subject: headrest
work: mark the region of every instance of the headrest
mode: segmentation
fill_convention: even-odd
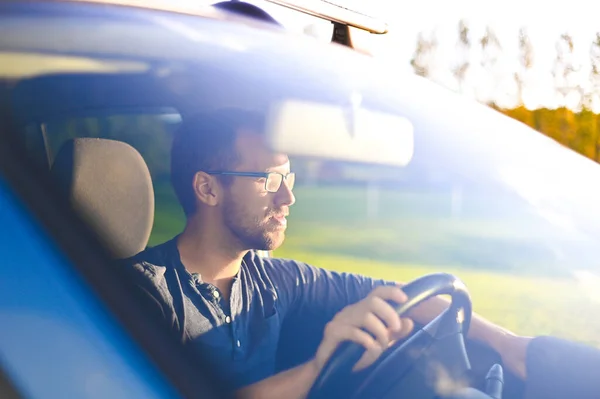
[[[104,242],[112,252],[115,258],[124,258],[135,255],[146,247],[152,229],[154,214],[154,197],[151,177],[147,165],[138,151],[128,144],[114,140],[90,138],[77,138],[66,142],[58,153],[52,167],[52,171],[60,186],[64,190],[73,206],[96,231]]]

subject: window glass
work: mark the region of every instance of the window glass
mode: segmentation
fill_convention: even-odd
[[[33,161],[48,167],[65,141],[77,137],[98,137],[128,142],[142,154],[152,174],[156,208],[150,245],[161,243],[182,231],[184,217],[169,182],[171,136],[186,115],[232,106],[247,108],[265,114],[276,101],[287,98],[336,104],[346,101],[351,90],[363,91],[365,107],[390,110],[406,116],[414,126],[415,154],[408,167],[394,168],[317,159],[292,158],[292,168],[297,174],[296,203],[291,207],[286,242],[274,253],[326,268],[403,281],[434,272],[447,271],[462,277],[472,293],[476,312],[522,335],[553,334],[599,345],[600,321],[587,317],[600,311],[597,250],[600,246],[600,221],[597,215],[599,167],[582,161],[516,126],[505,124],[485,112],[480,120],[474,107],[403,76],[368,74],[375,66],[347,51],[334,52],[338,46],[322,46],[289,36],[206,19],[183,16],[170,17],[138,11],[132,16],[120,9],[113,15],[75,18],[70,15],[14,20],[11,33],[1,39],[20,38],[13,46],[22,52],[0,49],[0,86],[9,118]],[[396,78],[403,81],[399,91]]]

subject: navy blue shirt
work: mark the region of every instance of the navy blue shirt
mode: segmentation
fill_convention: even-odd
[[[189,273],[182,264],[175,239],[148,249],[129,259],[125,263],[132,273],[136,282],[146,295],[150,305],[164,318],[185,343],[201,353],[216,370],[218,375],[234,389],[260,381],[311,357],[322,337],[324,325],[343,308],[362,299],[378,285],[391,283],[354,274],[333,272],[291,260],[275,258],[264,258],[251,251],[244,257],[239,273],[233,281],[228,302],[214,285],[203,282],[201,275]]]

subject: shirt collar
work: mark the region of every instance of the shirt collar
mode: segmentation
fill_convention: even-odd
[[[169,262],[174,265],[178,272],[182,273],[188,277],[192,281],[197,284],[204,284],[202,277],[200,273],[191,273],[186,269],[181,260],[181,256],[178,248],[177,243],[180,234],[179,234],[167,242]],[[232,282],[235,283],[240,279],[240,273],[243,268],[247,267],[246,261],[249,256],[251,256],[251,250],[243,257],[240,269],[233,278]]]

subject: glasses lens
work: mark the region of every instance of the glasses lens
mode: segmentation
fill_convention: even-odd
[[[275,173],[271,173],[270,175],[269,173],[266,183],[266,190],[269,192],[277,192],[279,189],[281,185],[283,178],[283,176],[279,174]]]
[[[287,175],[286,182],[289,189],[291,190],[294,188],[295,180],[295,173],[291,173]]]

